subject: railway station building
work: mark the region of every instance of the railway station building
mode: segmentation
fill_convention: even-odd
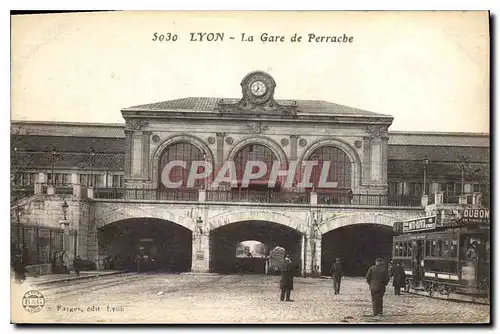
[[[347,274],[357,275],[366,271],[376,257],[391,258],[393,223],[426,216],[431,211],[446,206],[489,206],[490,180],[490,134],[464,133],[402,132],[389,130],[394,117],[323,101],[299,100],[275,100],[274,95],[277,84],[269,74],[258,71],[250,73],[241,80],[242,95],[236,98],[190,97],[129,107],[121,110],[125,124],[110,124],[12,121],[11,126],[11,243],[25,252],[33,271],[49,270],[54,252],[64,248],[70,261],[76,253],[99,268],[127,269],[139,254],[153,260],[155,270],[230,273],[238,269],[237,245],[247,240],[263,243],[267,253],[278,247],[284,248],[305,275],[327,274],[336,257],[343,258]],[[283,174],[269,187],[270,169],[276,161],[283,171],[295,164],[300,172],[307,161],[318,163],[310,171],[309,184],[293,178],[290,183]],[[243,182],[248,161],[261,161],[269,168],[260,178]],[[206,162],[215,172],[188,184],[191,166],[198,161]],[[227,161],[234,163],[235,184],[213,182]],[[247,259],[255,272],[264,272],[266,258]],[[175,188],[166,187],[165,174],[180,185]],[[174,161],[185,161],[185,166],[168,165]],[[321,179],[334,186],[324,187]]]

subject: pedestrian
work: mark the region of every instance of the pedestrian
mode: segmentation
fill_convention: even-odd
[[[280,300],[283,301],[285,300],[289,302],[290,302],[294,301],[290,299],[290,295],[292,290],[293,290],[293,281],[294,271],[291,265],[291,261],[289,257],[285,255],[284,262],[284,263],[281,270],[281,276],[280,285],[281,293]]]
[[[404,267],[399,263],[401,262],[397,262],[395,267],[393,269],[393,284],[395,291],[395,295],[401,295],[401,288],[403,285],[404,287],[406,275],[405,277]]]
[[[76,274],[78,276],[80,275],[80,271],[81,259],[78,254],[77,254],[74,260],[73,266]]]
[[[15,280],[17,284],[22,284],[26,278],[26,272],[25,265],[23,262],[22,254],[20,252],[15,255],[13,263],[13,268],[15,276]]]
[[[383,315],[383,297],[385,293],[387,285],[389,281],[389,275],[386,269],[383,264],[383,260],[381,258],[377,258],[374,265],[370,267],[366,275],[366,279],[371,291],[373,311],[373,316]]]
[[[336,258],[336,260],[332,267],[331,272],[332,277],[333,281],[334,292],[335,294],[336,295],[340,293],[340,287],[341,281],[343,274],[342,270],[342,266],[340,262],[341,260],[340,258]]]

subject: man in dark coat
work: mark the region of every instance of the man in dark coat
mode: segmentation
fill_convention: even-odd
[[[81,259],[78,254],[77,254],[74,260],[74,262],[73,264],[76,275],[79,276],[80,272]]]
[[[335,263],[333,265],[331,271],[331,273],[333,281],[334,290],[335,294],[339,294],[341,281],[343,275],[342,268],[340,261],[340,258],[337,258]]]
[[[290,301],[288,302],[294,301],[290,299],[291,290],[293,290],[293,281],[294,271],[291,265],[291,261],[289,257],[285,255],[284,264],[281,270],[281,275],[280,286],[281,292],[280,301],[284,301],[286,296],[286,301]]]
[[[398,261],[393,269],[393,284],[395,291],[395,295],[401,295],[401,287],[405,284],[405,280],[406,276],[405,275],[404,268]]]
[[[382,258],[377,258],[374,266],[370,267],[366,275],[366,280],[370,287],[372,299],[373,313],[374,316],[383,315],[383,297],[385,293],[387,284],[388,284],[390,278],[388,272],[384,266]]]

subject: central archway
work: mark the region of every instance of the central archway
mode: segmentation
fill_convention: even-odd
[[[152,218],[131,218],[114,222],[101,227],[98,232],[99,255],[104,261],[104,268],[112,270],[141,271],[186,272],[191,270],[192,256],[192,233],[189,229],[169,221]]]
[[[256,220],[246,220],[225,225],[212,230],[210,236],[211,248],[211,256],[210,271],[220,273],[233,273],[240,272],[243,268],[251,267],[254,273],[266,273],[266,263],[269,259],[269,253],[264,257],[237,257],[237,245],[242,242],[250,240],[260,242],[265,245],[268,252],[274,249],[278,246],[284,248],[286,252],[292,259],[292,263],[300,269],[301,260],[302,234],[295,229],[276,223],[268,221]]]
[[[331,275],[331,268],[336,258],[340,258],[345,276],[364,276],[377,257],[383,258],[386,262],[390,260],[392,256],[392,239],[394,235],[392,227],[379,224],[363,223],[348,225],[335,229],[323,234],[322,241],[322,254],[321,258],[322,264],[322,275]]]

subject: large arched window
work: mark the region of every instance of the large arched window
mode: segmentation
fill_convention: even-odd
[[[247,162],[250,161],[259,161],[264,162],[267,166],[266,174],[257,180],[251,180],[248,187],[251,189],[268,190],[268,182],[274,161],[278,160],[275,154],[266,146],[257,144],[251,144],[244,147],[235,155],[234,159],[238,183],[240,185],[244,175]],[[254,173],[258,172],[258,167],[254,167],[252,171]]]
[[[186,188],[192,161],[201,161],[205,160],[205,154],[198,147],[186,142],[180,142],[171,145],[165,150],[160,160],[159,181],[160,189],[166,189],[166,187],[161,180],[163,170],[169,161],[186,161],[186,168],[179,166],[175,166],[171,169],[169,174],[171,182],[175,182],[182,181],[181,188]],[[195,181],[194,186],[196,188],[200,187],[204,184],[204,180],[200,179]],[[199,167],[198,173],[202,172],[203,167]]]
[[[351,165],[351,161],[344,151],[336,147],[330,146],[325,146],[316,150],[309,156],[308,160],[317,160],[318,164],[313,169],[311,181],[315,188],[323,190],[344,190],[351,189],[352,170]],[[323,166],[326,161],[330,161],[326,182],[337,182],[337,188],[333,189],[324,189],[319,182]]]

